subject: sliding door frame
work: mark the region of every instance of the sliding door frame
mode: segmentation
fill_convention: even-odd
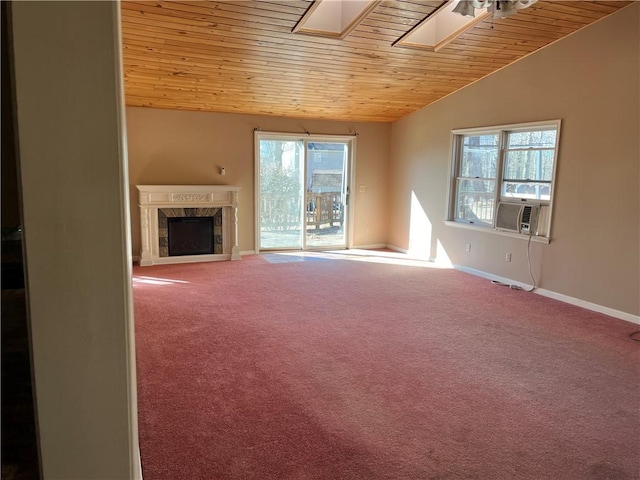
[[[254,239],[255,251],[258,255],[261,251],[270,251],[271,249],[260,250],[260,230],[261,226],[260,217],[260,140],[269,140],[303,141],[303,173],[305,185],[307,176],[307,144],[311,142],[346,142],[348,150],[347,168],[345,173],[347,177],[346,182],[347,187],[345,207],[346,221],[344,225],[345,231],[345,249],[353,249],[353,213],[355,173],[356,161],[356,135],[328,135],[301,133],[269,132],[254,130],[254,226],[255,234]],[[302,232],[303,236],[301,249],[295,248],[289,249],[294,251],[307,250],[322,250],[322,247],[307,248],[306,243],[306,220],[301,217]],[[303,195],[307,192],[305,187]]]

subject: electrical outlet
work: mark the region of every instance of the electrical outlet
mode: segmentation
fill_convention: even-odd
[[[506,262],[511,262],[511,253],[506,253]]]
[[[465,248],[466,252],[469,253],[471,252],[471,245],[472,244],[468,243]]]

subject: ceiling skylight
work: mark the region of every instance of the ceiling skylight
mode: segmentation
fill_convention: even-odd
[[[381,0],[315,0],[311,5],[304,15],[292,30],[293,33],[301,33],[338,38],[343,38],[349,34]]]
[[[456,1],[452,0],[445,4],[396,41],[392,46],[398,46],[429,49],[427,50],[438,51],[488,15],[486,10],[474,18],[455,14],[453,11],[456,5]]]

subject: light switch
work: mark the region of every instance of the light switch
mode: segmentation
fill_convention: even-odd
[[[359,193],[365,193],[366,191],[366,185],[359,185],[358,189]]]

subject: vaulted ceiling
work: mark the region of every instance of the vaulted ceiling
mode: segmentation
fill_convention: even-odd
[[[391,45],[440,7],[443,1],[383,0],[344,38],[330,38],[291,32],[311,5],[313,0],[155,1],[122,1],[122,22],[126,103],[134,106],[356,121],[394,121],[628,5],[631,1],[565,1],[543,0],[507,19],[486,17],[437,52]]]

